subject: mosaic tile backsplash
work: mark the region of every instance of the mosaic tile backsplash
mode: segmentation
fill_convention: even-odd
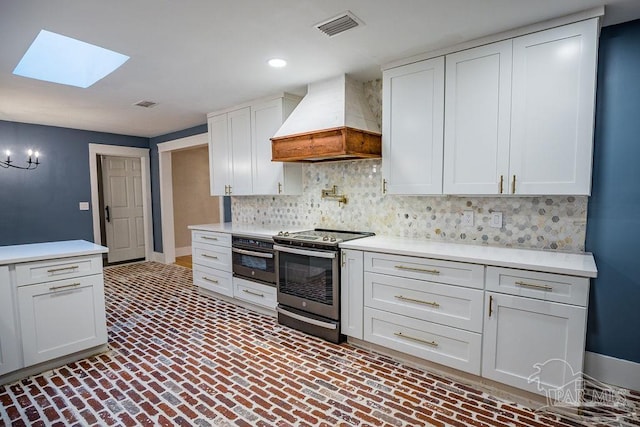
[[[584,252],[588,198],[584,196],[514,197],[405,196],[383,195],[381,191],[381,159],[310,164],[303,165],[304,190],[301,196],[232,197],[232,221],[285,229],[309,227],[371,231],[379,235],[462,243],[575,252]],[[377,121],[381,123],[382,107],[382,80],[374,80],[364,83],[365,96]],[[321,199],[321,189],[329,189],[337,185],[337,193],[347,195],[348,203],[340,206],[335,200]],[[503,213],[503,228],[490,228],[490,214],[494,211]],[[474,226],[462,225],[463,211],[474,211]]]
[[[232,197],[232,222],[287,229],[310,227],[372,231],[380,235],[472,244],[584,252],[587,206],[587,196],[509,197],[408,196],[383,195],[381,191],[381,160],[377,159],[304,165],[304,187],[302,196],[254,196]],[[337,201],[321,198],[321,190],[330,188],[337,184],[337,192],[348,197],[347,205],[339,205]],[[490,215],[491,211],[503,212],[503,228],[490,228]],[[474,226],[462,225],[463,211],[474,211]]]

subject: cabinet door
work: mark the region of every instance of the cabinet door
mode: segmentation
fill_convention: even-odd
[[[384,186],[388,194],[442,194],[443,121],[444,109],[444,57],[440,57],[388,70],[383,73],[383,132],[382,136],[383,152],[382,176],[385,181]]]
[[[585,21],[536,33],[513,39],[513,87],[510,174],[511,185],[516,194],[558,194],[589,195],[590,191],[596,79],[596,65],[598,24],[596,19]]]
[[[363,340],[363,252],[355,250],[342,249],[341,270],[341,330],[342,334]]]
[[[572,388],[581,377],[585,342],[586,320],[586,308],[508,295],[486,292],[485,299],[486,315],[484,324],[482,368],[482,376],[506,384],[540,394],[557,389]]]
[[[0,266],[0,375],[22,368],[19,345],[20,341],[15,319],[14,300],[12,294],[12,287],[10,281],[9,270],[8,266]]]
[[[227,113],[208,118],[209,157],[210,171],[210,189],[211,195],[226,195],[228,186],[230,183],[230,155],[228,143]]]
[[[33,365],[103,344],[107,342],[103,279],[103,274],[18,287],[18,307],[25,367]]]
[[[277,99],[262,104],[251,107],[251,116],[252,144],[254,156],[253,169],[253,175],[254,181],[253,190],[254,194],[279,194],[278,190],[282,188],[283,180],[283,162],[271,162],[272,155],[270,138],[274,135],[282,123],[283,112],[281,99]]]
[[[508,189],[504,184],[508,177],[510,130],[512,41],[509,40],[451,54],[446,57],[445,124],[444,149],[444,180],[443,185],[445,194],[498,194]]]
[[[231,162],[232,180],[230,192],[231,195],[248,195],[252,194],[252,159],[251,136],[251,118],[250,107],[246,107],[227,114],[228,118],[228,141],[231,152]]]

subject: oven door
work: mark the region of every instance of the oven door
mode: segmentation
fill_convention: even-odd
[[[233,270],[234,275],[240,277],[250,280],[262,282],[274,286],[276,282],[275,267],[275,262],[274,255],[272,250],[257,250],[253,248],[245,248],[237,246],[232,246]]]
[[[277,295],[278,303],[287,306],[334,320],[339,320],[339,251],[331,251],[274,245],[276,257]]]

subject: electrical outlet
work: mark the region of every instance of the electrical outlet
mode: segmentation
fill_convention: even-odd
[[[464,211],[462,215],[462,219],[461,222],[463,226],[473,226],[474,224],[474,212],[472,211]]]
[[[502,212],[493,212],[491,213],[490,222],[490,227],[497,228],[502,228]]]
[[[87,202],[79,202],[79,210],[84,211],[88,211],[89,209],[89,203]]]

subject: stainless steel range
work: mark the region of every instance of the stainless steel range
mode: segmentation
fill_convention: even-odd
[[[340,243],[346,241],[375,235],[374,233],[319,229],[293,233],[281,232],[273,236],[274,244],[278,307],[278,322],[285,325],[337,343],[341,341],[340,326]]]

